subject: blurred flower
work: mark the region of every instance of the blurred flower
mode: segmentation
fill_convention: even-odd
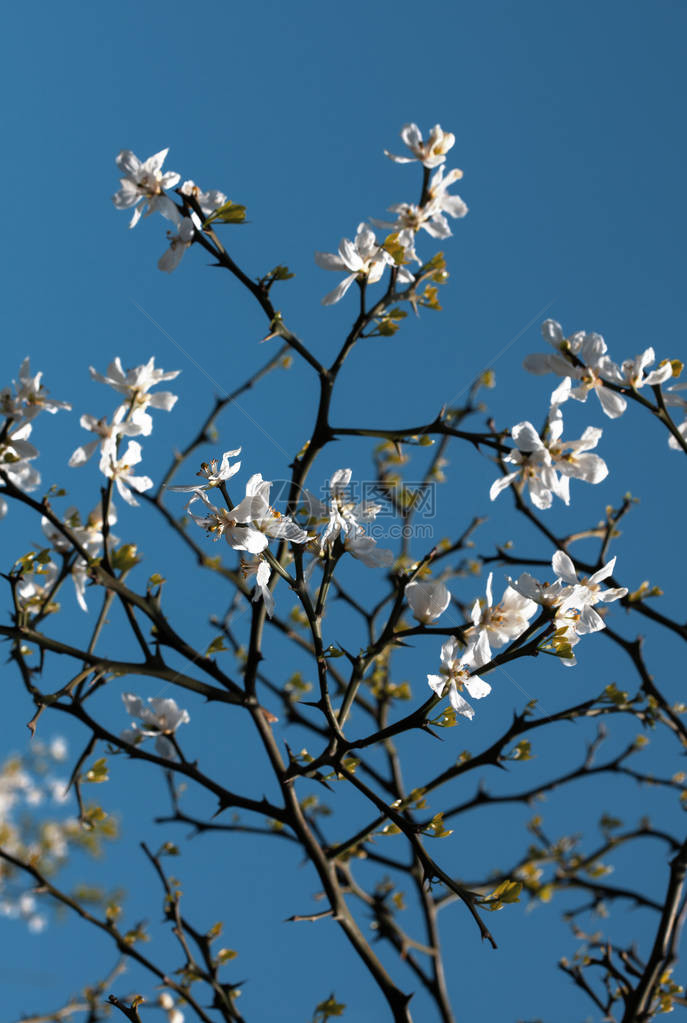
[[[176,1006],[172,995],[168,992],[161,992],[158,997],[160,1007],[166,1011],[167,1015],[168,1023],[184,1023],[184,1014]]]
[[[127,713],[140,719],[141,725],[136,722],[132,722],[131,728],[121,733],[121,738],[132,745],[137,745],[147,737],[156,737],[155,747],[158,755],[167,759],[174,759],[176,755],[173,745],[166,736],[176,733],[179,726],[190,721],[188,712],[179,708],[175,700],[171,698],[150,697],[147,702],[151,707],[146,707],[140,698],[131,693],[123,693],[122,697]]]
[[[378,547],[375,538],[363,534],[348,534],[343,542],[345,550],[370,568],[387,567],[393,563],[394,557],[392,550]]]

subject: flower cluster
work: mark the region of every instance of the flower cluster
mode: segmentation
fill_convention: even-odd
[[[645,387],[657,387],[681,372],[682,365],[669,359],[663,359],[655,369],[645,372],[655,362],[656,356],[652,346],[640,354],[617,365],[607,353],[607,346],[602,336],[595,333],[577,332],[568,337],[564,336],[561,325],[550,318],[542,324],[542,335],[552,348],[553,352],[529,354],[524,361],[525,369],[534,374],[554,373],[564,379],[552,394],[552,404],[559,405],[571,398],[585,403],[590,392],[596,393],[604,413],[610,418],[619,418],[627,408],[627,400],[617,389],[636,392]]]
[[[138,476],[131,470],[142,460],[141,446],[138,441],[130,440],[124,452],[120,452],[121,437],[148,436],[152,432],[153,421],[148,409],[172,410],[178,398],[169,391],[150,392],[153,387],[162,382],[175,379],[180,371],[165,371],[155,367],[153,356],[147,363],[125,371],[118,356],[109,365],[104,376],[90,366],[90,373],[94,380],[107,384],[125,399],[114,412],[111,422],[106,418],[97,419],[90,415],[82,415],[80,422],[83,428],[96,435],[95,439],[76,449],[69,460],[69,465],[74,467],[83,465],[99,447],[100,453],[99,469],[106,477],[112,480],[123,500],[134,507],[138,503],[131,490],[142,493],[154,486],[149,476]]]
[[[592,391],[597,394],[603,412],[611,419],[619,418],[627,408],[627,398],[619,391],[636,392],[645,387],[658,387],[681,371],[682,363],[665,359],[653,370],[646,371],[655,361],[655,350],[650,347],[641,354],[618,365],[608,356],[605,341],[599,334],[578,332],[566,338],[559,323],[548,318],[542,325],[542,335],[554,351],[528,355],[524,361],[525,368],[535,374],[553,373],[563,378],[551,395],[547,421],[541,437],[530,422],[521,422],[512,428],[511,436],[516,446],[502,461],[517,468],[493,482],[489,496],[493,501],[503,490],[516,482],[527,488],[531,502],[540,509],[549,509],[555,496],[570,504],[570,479],[576,478],[596,485],[608,476],[607,464],[597,455],[591,453],[602,436],[602,429],[588,426],[578,441],[562,441],[563,423],[561,407],[571,398],[584,403]],[[665,404],[680,405],[687,411],[687,404],[675,392],[687,385],[677,384],[664,395]],[[687,439],[687,419],[678,429]],[[669,443],[674,449],[679,447],[676,437],[671,437]]]
[[[521,638],[531,627],[531,621],[540,607],[549,610],[544,620],[536,622],[532,630],[535,634],[541,624],[546,628],[540,649],[556,654],[566,666],[576,664],[573,648],[583,636],[605,628],[603,619],[595,609],[595,605],[616,601],[628,593],[625,587],[602,589],[600,584],[613,573],[615,557],[588,578],[579,578],[569,555],[560,550],[553,555],[552,564],[557,579],[552,583],[540,583],[527,573],[509,582],[500,601],[494,605],[493,592],[493,572],[487,578],[485,599],[475,599],[471,611],[471,625],[460,630],[461,638],[451,636],[442,646],[440,656],[440,673],[427,675],[428,685],[438,697],[447,696],[454,713],[473,719],[474,709],[462,694],[465,690],[472,699],[481,699],[489,694],[491,687],[478,673],[492,661],[495,651]],[[415,619],[425,626],[439,618],[449,606],[451,595],[444,583],[438,580],[422,580],[409,583],[404,592]]]
[[[414,156],[410,157],[394,156],[386,150],[386,155],[397,163],[419,162],[427,169],[437,168],[430,180],[425,182],[419,205],[407,202],[392,205],[389,210],[397,216],[394,221],[371,218],[372,224],[392,232],[382,243],[378,242],[374,232],[366,223],[359,223],[354,241],[343,238],[336,254],[315,252],[315,261],[321,268],[348,274],[337,287],[322,299],[323,305],[331,305],[339,301],[355,281],[362,285],[379,282],[387,266],[394,271],[396,282],[411,284],[416,281],[407,264],[421,261],[415,250],[415,236],[423,228],[432,238],[446,238],[452,234],[446,215],[456,219],[464,217],[468,211],[467,206],[459,196],[450,194],[447,189],[462,177],[462,171],[454,169],[444,176],[446,154],[455,143],[454,134],[443,132],[438,124],[433,128],[426,143],[416,124],[406,124],[400,135]]]
[[[510,584],[519,594],[539,605],[554,610],[554,631],[548,644],[567,666],[576,663],[572,649],[582,636],[605,629],[604,621],[594,607],[600,603],[611,603],[627,595],[627,588],[620,587],[603,590],[599,584],[613,574],[616,558],[612,559],[589,577],[580,579],[568,554],[560,550],[553,555],[552,565],[556,578],[552,584],[539,582],[526,572],[516,580],[510,580]]]
[[[491,662],[493,649],[500,648],[523,634],[537,609],[536,603],[520,594],[508,585],[500,602],[494,606],[492,589],[493,573],[487,579],[485,600],[476,599],[471,610],[472,625],[462,631],[463,644],[455,637],[451,637],[442,645],[440,657],[441,664],[440,675],[428,674],[427,679],[431,689],[440,697],[448,695],[451,706],[456,713],[471,719],[475,715],[472,706],[461,694],[464,689],[474,699],[481,699],[490,693],[492,687],[478,675],[475,671]],[[422,624],[427,624],[441,616],[450,603],[450,593],[442,581],[420,580],[406,585],[405,594],[414,617]]]
[[[569,505],[570,498],[570,479],[575,478],[594,484],[600,483],[608,474],[607,464],[598,456],[589,452],[595,448],[602,435],[602,429],[588,427],[578,441],[562,441],[563,420],[558,406],[554,405],[541,438],[533,425],[527,421],[517,424],[510,433],[517,448],[504,458],[505,463],[517,466],[515,470],[496,480],[490,488],[490,497],[493,501],[505,489],[516,481],[526,485],[532,504],[541,509],[549,509],[555,495]]]
[[[0,768],[0,828],[3,848],[18,858],[29,861],[49,873],[53,872],[67,859],[69,843],[79,840],[81,829],[79,822],[73,817],[35,819],[35,807],[58,806],[67,801],[67,782],[57,774],[67,755],[67,744],[60,736],[46,743],[34,739],[30,754],[23,757],[11,756]],[[24,888],[21,877],[15,874],[11,866],[5,862],[0,868],[0,916],[24,921],[31,933],[40,933],[47,924],[47,917],[39,910],[36,895]]]
[[[32,432],[34,418],[43,411],[53,414],[60,410],[70,410],[71,406],[67,402],[52,400],[42,383],[42,373],[31,375],[30,362],[28,356],[20,365],[18,381],[13,381],[12,387],[5,387],[0,392],[0,412],[5,418],[0,433],[0,468],[14,486],[30,493],[40,485],[41,476],[31,462],[38,457],[39,452],[28,440]],[[7,513],[7,502],[0,496],[0,519]]]
[[[390,550],[378,548],[374,539],[366,534],[364,524],[374,520],[381,509],[381,505],[374,503],[358,503],[350,498],[349,493],[352,472],[350,468],[336,470],[328,484],[329,502],[324,503],[305,490],[303,510],[310,527],[324,526],[316,544],[320,554],[332,553],[337,540],[341,541],[345,550],[370,567],[389,566],[393,560],[393,554]]]
[[[223,538],[232,549],[254,556],[252,561],[242,563],[243,577],[256,576],[254,599],[263,599],[268,615],[274,614],[274,599],[270,584],[273,561],[268,548],[271,539],[304,546],[312,557],[305,570],[306,580],[323,557],[349,553],[370,567],[387,566],[393,561],[393,552],[377,547],[375,539],[368,535],[363,524],[373,520],[382,507],[376,504],[359,504],[349,499],[348,490],[352,474],[350,469],[336,470],[329,483],[329,502],[323,502],[306,490],[295,513],[304,524],[299,525],[295,518],[277,511],[270,503],[271,482],[263,479],[259,472],[251,476],[245,486],[245,494],[238,504],[232,504],[225,483],[239,471],[241,462],[233,463],[229,460],[240,453],[241,448],[223,453],[221,463],[216,459],[202,464],[198,475],[202,482],[169,487],[170,491],[192,493],[186,507],[189,517],[215,541]],[[225,502],[225,507],[215,505],[207,493],[218,488]],[[201,501],[201,513],[190,509]]]
[[[169,247],[158,262],[158,268],[165,272],[172,272],[178,265],[186,249],[193,243],[197,231],[201,231],[202,223],[193,207],[185,214],[166,192],[178,184],[181,176],[175,172],[163,172],[162,167],[169,151],[167,147],[142,162],[131,150],[122,150],[116,158],[117,165],[124,175],[120,180],[121,187],[112,197],[115,207],[119,209],[134,209],[129,226],[133,229],[141,218],[157,212],[173,223],[175,230],[168,232]],[[209,217],[227,202],[227,196],[217,190],[202,191],[193,180],[185,180],[178,190],[180,196],[190,198],[205,216]]]

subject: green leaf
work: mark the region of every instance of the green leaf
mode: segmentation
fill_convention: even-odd
[[[125,571],[130,569],[139,563],[140,559],[138,555],[136,544],[125,544],[111,553],[110,560],[113,568],[120,571]]]
[[[499,885],[496,889],[481,900],[481,905],[489,911],[498,911],[506,904],[519,902],[520,894],[522,890],[522,882],[507,879]]]
[[[108,781],[108,775],[106,758],[101,758],[96,760],[90,769],[85,773],[84,780],[91,783],[100,783]]]
[[[313,1019],[313,1023],[325,1023],[330,1018],[342,1016],[346,1007],[345,1003],[338,1003],[335,998],[333,992],[329,998],[317,1005]]]
[[[295,277],[295,274],[289,271],[289,268],[285,265],[278,265],[270,271],[267,277],[274,281],[282,281],[291,279]]]
[[[246,207],[228,200],[208,217],[203,224],[203,230],[213,222],[217,221],[223,223],[244,223],[246,215]]]
[[[218,636],[214,638],[206,649],[205,656],[208,657],[216,653],[227,650],[222,634]]]
[[[422,832],[429,837],[440,838],[448,837],[453,833],[452,829],[444,828],[443,813],[439,811],[432,819],[428,826]]]

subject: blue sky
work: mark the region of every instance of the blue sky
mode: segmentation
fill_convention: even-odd
[[[337,279],[314,266],[313,250],[331,251],[365,219],[418,196],[418,167],[393,166],[382,150],[402,151],[398,131],[409,120],[428,130],[436,121],[457,136],[447,165],[464,169],[459,191],[471,209],[444,247],[452,277],[442,292],[443,314],[425,313],[390,342],[368,342],[343,372],[332,418],[340,425],[426,422],[492,362],[498,387],[486,396],[499,426],[544,418],[552,378],[529,378],[520,367],[525,354],[542,349],[538,324],[550,315],[566,329],[602,332],[617,362],[653,345],[659,358],[685,356],[684,321],[684,38],[687,10],[679,3],[437,3],[422,9],[411,3],[219,3],[143,5],[124,0],[111,9],[86,3],[14,5],[5,17],[8,45],[2,72],[8,104],[5,197],[3,384],[28,353],[57,398],[72,400],[76,414],[36,426],[44,482],[65,482],[67,456],[83,439],[78,413],[110,414],[110,394],[88,378],[88,364],[102,370],[116,354],[133,366],[153,355],[164,369],[180,368],[178,407],[157,417],[155,435],[146,443],[143,470],[158,479],[174,449],[194,432],[216,393],[230,391],[266,358],[265,324],[249,297],[194,249],[169,278],[155,268],[166,245],[162,220],[150,217],[131,232],[109,199],[117,187],[116,152],[131,147],[141,158],[169,145],[168,167],[247,206],[249,224],[225,232],[237,261],[255,277],[284,262],[297,276],[274,292],[288,322],[322,360],[331,358],[354,315],[354,292],[332,309],[319,303]],[[283,997],[283,1023],[302,1021],[333,988],[348,1005],[351,1020],[379,1019],[379,1007],[337,933],[306,928],[294,938],[278,921],[309,908],[316,882],[292,854],[258,843],[235,840],[229,854],[212,838],[185,845],[178,871],[210,926],[222,890],[222,912],[236,927],[227,943],[240,949],[236,976],[248,978],[243,1009],[249,1019],[270,1019],[270,1000]],[[571,431],[601,425],[610,478],[598,488],[573,485],[573,506],[552,511],[552,527],[562,532],[593,523],[629,489],[642,498],[617,545],[622,580],[660,582],[667,613],[679,613],[682,592],[679,566],[666,539],[681,529],[686,486],[658,425],[633,413],[611,423],[591,401],[570,411]],[[555,955],[574,950],[554,906],[528,915],[512,910],[496,915],[501,951],[489,952],[457,909],[448,922],[450,976],[459,1017],[470,1018],[488,1002],[489,1019],[579,1020],[590,1011],[555,968]],[[223,415],[218,450],[243,446],[244,468],[278,480],[310,431],[316,399],[310,370],[295,365]],[[109,962],[107,947],[67,920],[35,938],[0,920],[9,971],[3,1000],[8,1014],[50,1007]],[[154,844],[169,836],[145,821],[167,809],[162,781],[118,760],[106,799],[121,814],[123,839],[114,858],[137,914],[158,920],[158,894],[135,846],[142,835]],[[487,508],[495,466],[469,449],[454,448],[438,527],[447,531],[488,510],[484,549],[507,538],[540,557],[550,554],[513,518],[507,497]],[[141,538],[146,573],[170,574],[169,612],[186,616],[199,645],[212,635],[207,615],[224,611],[224,593],[212,585],[188,602],[192,565],[143,512],[123,510],[118,533]],[[494,700],[493,716],[448,741],[476,747],[532,692],[546,708],[576,692],[591,694],[626,670],[599,640],[576,677],[537,666]],[[188,742],[228,775],[251,776],[250,743],[221,729],[199,708],[193,710]],[[500,833],[474,813],[475,834],[460,834],[447,854],[465,874],[497,859]],[[30,707],[8,668],[2,748],[22,748]],[[318,482],[342,465],[369,472],[370,444],[359,439],[327,448],[315,467]],[[37,534],[15,511],[3,524],[3,571]],[[97,472],[91,467],[69,476],[70,496],[86,510],[97,500]],[[657,671],[669,671],[677,647],[648,638]],[[409,775],[428,757],[450,756],[409,742]],[[115,730],[127,724],[117,692],[104,706]],[[563,799],[550,812],[563,829],[579,807]],[[422,677],[437,651],[422,650],[406,669]],[[526,810],[508,818],[519,843]],[[64,609],[69,628],[78,633],[81,612]],[[26,979],[27,962],[44,976],[42,985]],[[423,237],[418,249],[429,257],[435,245]],[[351,578],[369,586],[363,566]],[[648,808],[650,792],[631,795]]]

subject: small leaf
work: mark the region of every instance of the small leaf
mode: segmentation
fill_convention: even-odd
[[[313,1019],[313,1023],[325,1023],[329,1018],[342,1016],[346,1007],[345,1003],[338,1003],[335,999],[333,992],[328,999],[322,1002],[317,1005]]]
[[[106,758],[100,758],[94,762],[94,763],[84,776],[84,780],[91,783],[102,783],[108,781],[108,775]]]
[[[203,229],[207,228],[212,222],[217,221],[224,223],[244,223],[246,215],[246,207],[228,200],[208,217],[203,224]]]
[[[227,650],[222,634],[218,636],[214,638],[206,649],[205,656],[208,657],[216,653]]]

